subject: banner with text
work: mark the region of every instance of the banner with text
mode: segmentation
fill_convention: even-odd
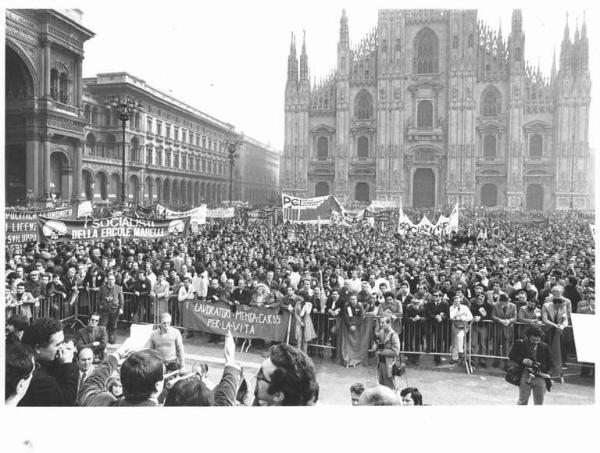
[[[70,206],[64,208],[49,210],[17,210],[6,207],[5,214],[6,244],[19,244],[31,242],[35,242],[38,240],[37,229],[37,219],[39,215],[43,215],[48,218],[57,219],[71,217],[73,214],[73,208]]]
[[[104,239],[125,238],[133,238],[150,240],[160,238],[182,236],[186,234],[190,221],[190,217],[166,220],[155,220],[139,219],[123,215],[107,218],[84,220],[61,220],[38,216],[38,233],[40,241],[54,241],[63,242],[77,240],[91,240],[95,241]]]
[[[229,208],[224,208],[208,209],[207,212],[207,218],[233,218],[235,213],[235,208],[231,207]]]
[[[291,314],[286,310],[280,313],[279,309],[260,308],[241,305],[237,306],[236,311],[232,312],[231,308],[226,304],[218,303],[214,304],[198,301],[190,301],[180,306],[183,316],[183,327],[211,333],[224,335],[230,329],[234,337],[255,338],[273,341],[285,341]]]
[[[291,208],[296,209],[315,209],[319,207],[323,202],[329,198],[329,195],[325,196],[309,198],[301,198],[289,195],[282,194],[282,205],[283,209]]]
[[[168,219],[172,219],[186,217],[190,217],[190,222],[193,224],[205,224],[207,216],[207,206],[204,204],[200,205],[200,206],[187,211],[177,211],[171,210],[159,204],[156,207],[157,215],[164,215]]]
[[[449,234],[454,231],[457,232],[459,223],[458,218],[458,204],[453,209],[449,217],[442,215],[434,225],[425,215],[419,223],[415,225],[404,213],[401,206],[399,210],[399,217],[397,231],[399,234],[404,235],[410,232],[414,232],[418,234],[425,234],[434,235]]]

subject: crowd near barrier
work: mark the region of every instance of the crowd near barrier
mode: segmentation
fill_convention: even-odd
[[[464,334],[464,357],[468,373],[472,366],[484,360],[507,360],[509,352],[515,340],[524,339],[529,323],[514,323],[507,327],[494,321],[485,320],[481,321],[465,323]],[[98,288],[81,289],[68,298],[59,293],[43,298],[34,303],[6,307],[6,318],[20,313],[32,319],[47,317],[60,320],[64,325],[73,328],[86,324],[91,313],[101,313],[98,295]],[[415,321],[406,318],[402,318],[393,323],[394,330],[399,334],[400,344],[400,354],[407,358],[422,356],[437,356],[452,357],[453,332],[451,320],[444,320],[439,323],[425,318]],[[123,292],[124,299],[123,312],[119,319],[120,324],[142,323],[157,325],[163,304],[159,304],[151,295],[138,296],[131,292]],[[314,311],[311,316],[316,336],[309,344],[309,351],[321,355],[326,351],[335,352],[338,334],[342,324],[340,317],[332,317],[328,314]],[[583,366],[577,360],[572,326],[567,326],[562,333],[560,341],[561,355],[567,358],[562,365]],[[166,306],[172,317],[172,326],[187,330],[183,314],[183,304],[194,304],[194,300],[179,302],[176,294],[168,298]],[[375,316],[376,320],[373,324],[373,329],[368,332],[371,353],[375,350],[375,336],[381,316]],[[550,344],[552,340],[553,330],[541,325],[544,336],[542,340]],[[288,342],[295,343],[293,328],[290,323],[288,327]]]

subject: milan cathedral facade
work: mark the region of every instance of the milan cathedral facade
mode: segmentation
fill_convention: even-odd
[[[588,42],[585,23],[571,35],[566,24],[558,62],[555,57],[549,78],[525,62],[525,38],[520,10],[513,10],[510,34],[507,39],[478,21],[476,10],[379,10],[377,27],[356,46],[350,45],[348,19],[343,11],[340,26],[336,69],[325,79],[311,85],[305,40],[298,60],[295,38],[292,34],[285,95],[285,139],[280,178],[282,192],[307,197],[334,194],[347,206],[360,205],[373,200],[401,200],[405,206],[437,207],[458,202],[464,205],[502,206],[533,209],[593,209],[593,159],[588,142],[590,94],[591,84],[588,62]]]

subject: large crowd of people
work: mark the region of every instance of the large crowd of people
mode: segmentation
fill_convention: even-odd
[[[515,325],[539,326],[552,356],[552,377],[559,377],[569,352],[566,347],[571,313],[594,313],[594,243],[590,231],[593,215],[572,211],[537,214],[478,208],[460,210],[460,230],[450,236],[398,234],[394,216],[373,227],[363,223],[322,225],[247,223],[238,218],[210,221],[197,232],[183,237],[148,241],[119,239],[94,242],[33,243],[6,247],[6,285],[7,343],[31,346],[35,368],[30,370],[21,345],[11,354],[19,363],[17,377],[11,380],[11,394],[22,392],[31,373],[34,381],[19,404],[64,405],[102,401],[102,405],[114,405],[111,391],[96,395],[53,389],[36,382],[54,376],[79,388],[77,354],[92,355],[95,380],[105,386],[119,368],[121,380],[110,387],[121,388],[126,401],[157,402],[164,390],[153,384],[163,380],[163,364],[170,373],[182,369],[184,357],[180,332],[169,325],[181,326],[180,303],[190,300],[290,310],[296,327],[290,338],[300,350],[281,345],[272,346],[270,362],[262,365],[254,401],[307,405],[319,399],[312,361],[307,355],[330,349],[341,364],[352,367],[363,360],[358,346],[368,334],[365,350],[377,356],[379,383],[395,389],[392,377],[402,363],[401,350],[410,366],[429,353],[437,365],[447,353],[452,364],[465,362],[465,338],[470,338],[473,356],[483,368],[491,357],[495,366],[510,353],[517,338],[526,337]],[[160,325],[153,340],[157,348],[148,351],[106,353],[106,346],[115,343],[118,321],[150,320]],[[288,366],[291,361],[307,364],[298,385],[307,387],[297,396],[274,368]],[[233,404],[243,379],[231,368],[221,382],[228,393],[216,399]],[[67,319],[75,313],[91,325],[66,339],[59,319]],[[181,393],[214,402],[215,395],[201,386],[181,382]],[[434,221],[443,211],[404,209],[416,224],[424,214]],[[283,389],[278,397],[261,391],[261,383]],[[131,399],[130,391],[144,379],[145,391]],[[134,365],[147,364],[147,375],[139,376]],[[582,373],[593,374],[593,367],[582,367]],[[172,340],[178,348],[163,347]]]

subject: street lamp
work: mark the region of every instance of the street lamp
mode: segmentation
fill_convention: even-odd
[[[125,163],[125,134],[126,122],[130,120],[136,113],[142,111],[142,103],[131,96],[120,96],[117,95],[109,97],[104,104],[110,109],[115,109],[118,118],[121,122],[122,126],[122,176],[121,199],[122,206],[124,207],[126,202]]]
[[[234,163],[235,159],[239,157],[239,154],[236,153],[237,147],[238,146],[237,142],[228,142],[228,152],[230,168],[229,177],[229,204],[231,205],[233,200],[232,199],[233,175],[233,171]]]

